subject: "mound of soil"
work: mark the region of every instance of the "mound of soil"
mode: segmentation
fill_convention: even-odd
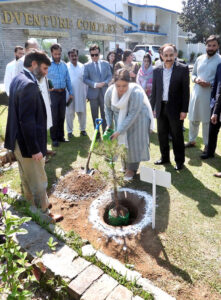
[[[93,197],[93,198],[98,196],[100,192],[101,191],[105,188],[107,184],[101,176],[101,174],[97,171],[95,171],[93,175],[84,174],[84,171],[74,170],[70,172],[67,175],[61,179],[57,185],[53,194],[64,199],[65,199],[70,202],[75,201],[77,201],[87,199]]]
[[[220,300],[219,295],[210,290],[209,286],[196,285],[190,284],[191,280],[185,270],[181,270],[171,263],[165,252],[163,241],[165,237],[163,233],[159,234],[152,230],[150,226],[146,227],[141,233],[133,237],[131,236],[125,239],[123,244],[119,244],[113,240],[103,236],[103,233],[95,229],[88,219],[90,206],[93,201],[109,188],[107,180],[103,179],[100,173],[98,172],[91,176],[84,174],[79,170],[74,170],[67,174],[58,184],[49,199],[52,204],[52,212],[62,214],[65,218],[58,224],[66,231],[73,230],[80,235],[83,239],[87,239],[95,248],[100,250],[110,256],[118,259],[123,263],[129,263],[135,265],[135,269],[141,273],[145,277],[153,281],[158,286],[180,300],[200,300],[204,299],[213,300]],[[127,251],[122,250],[126,247]]]

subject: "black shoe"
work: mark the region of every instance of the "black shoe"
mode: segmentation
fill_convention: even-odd
[[[96,140],[99,141],[101,140],[100,133],[97,133]]]
[[[214,154],[203,153],[200,157],[202,159],[214,158]]]
[[[162,165],[167,163],[171,163],[170,162],[169,160],[165,160],[161,159],[154,162],[155,165]]]
[[[68,142],[70,141],[65,139],[66,138],[62,138],[57,141],[61,142],[65,142],[63,143]]]
[[[208,151],[208,146],[206,144],[204,147],[203,154],[206,154]]]
[[[81,131],[80,135],[81,134],[83,136],[87,136],[87,132],[85,131]]]
[[[52,146],[54,147],[58,147],[59,145],[58,141],[52,141]]]
[[[178,171],[179,170],[183,169],[184,165],[183,163],[177,163],[174,168],[174,169]]]
[[[68,133],[68,137],[69,139],[73,137],[73,134],[72,133]]]

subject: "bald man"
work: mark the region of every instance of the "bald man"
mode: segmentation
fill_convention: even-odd
[[[165,164],[170,162],[169,151],[170,153],[169,144],[169,137],[168,139],[169,132],[172,136],[173,150],[176,164],[175,166],[175,170],[180,170],[183,168],[185,159],[185,153],[183,131],[183,122],[186,117],[188,111],[189,97],[189,72],[188,67],[176,61],[175,62],[176,54],[176,50],[174,45],[168,44],[162,45],[162,52],[161,56],[164,62],[153,70],[153,80],[151,104],[157,119],[158,131],[158,137],[160,146],[161,158],[154,163],[157,165]]]

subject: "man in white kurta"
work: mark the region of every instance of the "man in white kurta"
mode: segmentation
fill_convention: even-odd
[[[5,72],[4,81],[5,90],[7,95],[9,96],[9,91],[12,80],[15,76],[16,75],[15,71],[16,67],[17,64],[19,59],[24,55],[24,51],[23,47],[19,46],[16,46],[14,50],[15,59],[7,64]]]
[[[66,111],[66,121],[68,136],[70,139],[73,135],[73,124],[75,113],[77,113],[78,117],[81,135],[85,136],[87,135],[86,131],[86,106],[87,86],[83,82],[84,65],[78,62],[78,49],[71,49],[68,53],[69,58],[70,62],[67,65],[71,81],[73,93],[73,101],[67,106]]]
[[[192,74],[192,80],[195,84],[193,88],[189,106],[189,141],[186,145],[186,147],[194,147],[196,143],[196,139],[198,135],[199,128],[200,122],[202,122],[203,142],[205,146],[204,151],[205,151],[208,144],[208,139],[210,116],[210,103],[211,89],[214,81],[216,70],[218,65],[221,61],[221,58],[217,51],[219,47],[218,41],[216,36],[210,36],[206,42],[206,54],[199,56],[195,62]]]

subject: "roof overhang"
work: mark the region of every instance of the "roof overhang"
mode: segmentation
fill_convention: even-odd
[[[3,4],[19,3],[23,3],[34,2],[43,1],[41,0],[0,0],[0,5]]]
[[[133,26],[138,27],[138,25],[121,16],[117,14],[113,11],[100,4],[95,1],[91,0],[75,0],[75,1],[84,6],[89,8],[97,13],[99,13],[104,16],[116,22],[121,25],[126,26]]]
[[[146,7],[147,8],[154,8],[162,10],[168,12],[172,13],[179,14],[179,12],[165,8],[160,6],[154,5],[143,4],[139,4],[129,1],[128,0],[128,5],[133,6],[144,8]]]
[[[130,35],[144,35],[159,36],[167,36],[167,33],[153,32],[149,31],[133,30],[125,30],[124,33]]]

